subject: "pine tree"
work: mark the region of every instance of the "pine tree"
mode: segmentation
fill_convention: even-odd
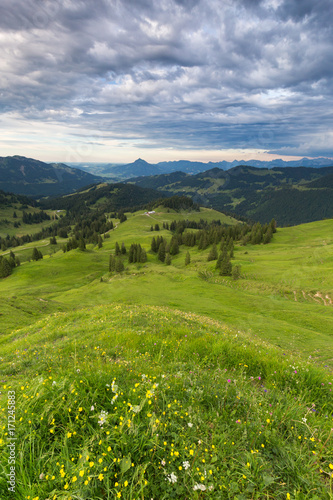
[[[263,239],[263,243],[266,244],[270,243],[271,240],[273,235],[271,226],[270,225],[267,229],[266,233],[264,235]]]
[[[85,240],[81,237],[79,240],[78,244],[78,248],[82,251],[84,251],[86,249]]]
[[[190,264],[191,260],[190,253],[187,251],[185,258],[185,264],[186,266]]]
[[[2,258],[0,262],[0,278],[4,278],[10,275],[12,271],[12,269],[7,259],[6,258]]]
[[[166,254],[165,246],[166,246],[164,241],[162,241],[159,246],[158,251],[158,259],[162,262],[166,261],[165,260]]]
[[[121,250],[121,254],[124,255],[125,255],[127,251],[125,245],[123,241],[122,243]]]
[[[151,245],[151,248],[152,252],[156,253],[158,249],[156,239],[155,241],[155,237],[153,237]]]
[[[208,261],[210,261],[217,260],[218,256],[217,248],[215,243],[213,243],[212,247],[208,255],[207,260]]]
[[[272,233],[276,233],[276,222],[274,218],[273,218],[270,223],[271,229],[272,229]]]
[[[35,261],[38,261],[40,258],[40,253],[36,247],[34,247],[33,250],[31,259]]]
[[[234,280],[238,280],[240,278],[241,272],[241,266],[239,265],[235,265],[234,267],[233,265],[232,272],[232,276]]]
[[[160,231],[159,223],[158,225],[156,222],[155,227],[155,231]]]
[[[121,259],[119,258],[116,259],[115,267],[115,271],[119,273],[123,271],[124,271],[124,265]]]
[[[111,254],[109,257],[109,272],[114,272],[115,270],[115,257]]]
[[[174,236],[171,241],[170,248],[170,254],[173,255],[177,255],[179,252],[179,247],[178,240],[177,236]]]
[[[229,276],[231,275],[232,269],[232,265],[229,258],[227,251],[226,250],[222,253],[222,257],[220,265],[220,275]]]
[[[102,239],[100,235],[98,235],[98,248],[102,248],[103,244],[103,243]]]
[[[171,263],[171,258],[170,253],[167,253],[166,256],[165,261],[166,265],[170,265]]]
[[[146,252],[142,247],[141,251],[140,260],[141,263],[145,263],[147,260],[147,256]]]
[[[115,247],[115,255],[117,256],[121,255],[121,252],[118,242],[116,242]]]

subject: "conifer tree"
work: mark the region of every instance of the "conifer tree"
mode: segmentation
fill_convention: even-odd
[[[270,243],[271,240],[273,235],[272,231],[272,227],[270,226],[269,225],[264,235],[263,239],[263,243],[266,244]]]
[[[121,254],[124,255],[126,254],[126,248],[124,242],[122,242],[121,250]]]
[[[81,237],[79,240],[78,244],[78,248],[82,251],[84,251],[86,249],[85,240]]]
[[[141,263],[145,263],[147,260],[147,255],[145,249],[142,248],[141,250],[140,261]]]
[[[166,256],[165,261],[166,265],[170,265],[171,263],[171,258],[170,253],[167,253]]]
[[[179,252],[179,247],[178,240],[177,236],[174,236],[171,241],[170,248],[170,254],[173,255],[177,255]]]
[[[232,272],[232,276],[234,280],[238,280],[240,278],[241,272],[241,266],[239,265],[235,265],[234,267],[233,265]]]
[[[229,258],[227,251],[225,250],[222,254],[221,262],[220,265],[219,270],[220,268],[220,275],[226,276],[230,276],[232,271],[232,265]]]
[[[159,246],[158,251],[158,259],[162,262],[166,261],[165,260],[166,254],[165,246],[166,246],[164,241],[162,241]]]
[[[156,239],[155,241],[155,237],[153,237],[151,245],[151,250],[155,253],[156,253],[158,249]]]
[[[0,262],[0,278],[4,278],[10,275],[12,271],[12,269],[7,259],[6,258],[2,258]]]
[[[208,261],[217,260],[218,256],[217,248],[215,243],[213,243],[212,247],[208,255],[207,259]]]
[[[190,264],[191,260],[190,253],[187,251],[185,258],[185,264],[186,266]]]
[[[119,258],[116,259],[115,267],[115,271],[119,273],[123,271],[124,271],[124,265],[121,259]]]
[[[35,247],[33,249],[32,256],[32,260],[37,261],[43,258],[43,256],[39,250]]]
[[[111,254],[109,257],[109,272],[114,272],[115,270],[115,257]]]
[[[116,242],[115,247],[115,255],[117,256],[121,255],[121,252],[118,242]]]

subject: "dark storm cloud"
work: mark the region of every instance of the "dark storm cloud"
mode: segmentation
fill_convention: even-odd
[[[227,148],[255,148],[304,154],[318,153],[322,137],[326,137],[321,150],[332,151],[332,95],[333,49],[332,32],[328,23],[333,13],[331,0],[308,1],[250,0],[162,0],[158,2],[146,0],[2,0],[0,16],[0,45],[2,56],[0,63],[0,108],[3,114],[14,114],[22,119],[65,124],[75,134],[80,128],[105,132],[109,136],[139,138],[147,144],[165,147],[222,149]]]

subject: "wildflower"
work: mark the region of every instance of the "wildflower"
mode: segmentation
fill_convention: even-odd
[[[165,460],[162,460],[161,463],[162,466],[165,466],[166,464]]]
[[[330,469],[333,470],[333,464],[330,463],[329,466]]]
[[[90,410],[93,411],[94,411],[95,407],[94,409],[94,405],[92,405]]]
[[[206,486],[203,484],[195,484],[193,488],[194,491],[199,490],[204,491],[206,490]]]
[[[175,473],[174,475],[173,471],[171,474],[167,476],[168,481],[173,484],[177,482],[177,477]]]
[[[190,463],[188,461],[184,461],[183,464],[184,469],[187,470],[189,467],[190,469]]]
[[[101,427],[106,422],[107,418],[108,412],[107,412],[103,410],[102,409],[100,416],[99,414],[99,419],[98,423]]]
[[[84,470],[82,470],[79,472],[79,476],[82,477],[83,477],[84,473]]]
[[[187,425],[189,426],[187,427],[191,427],[189,428],[193,427],[193,423],[189,422]]]
[[[101,482],[104,478],[104,475],[103,474],[99,474],[98,478]]]

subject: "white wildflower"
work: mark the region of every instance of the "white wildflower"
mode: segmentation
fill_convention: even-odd
[[[203,484],[195,484],[193,488],[194,491],[199,490],[204,491],[206,490],[206,486]]]
[[[92,405],[90,411],[94,411],[95,408],[94,405]]]
[[[184,469],[187,470],[189,467],[190,469],[190,465],[189,461],[184,461],[183,464]]]
[[[191,427],[189,428],[193,427],[193,423],[189,422],[187,425],[189,426],[187,427]]]
[[[106,422],[107,418],[108,412],[107,412],[103,410],[102,410],[99,416],[99,420],[100,419],[98,422],[98,423],[101,427]]]
[[[176,474],[172,472],[171,474],[167,476],[168,481],[173,484],[177,482],[177,478]]]

